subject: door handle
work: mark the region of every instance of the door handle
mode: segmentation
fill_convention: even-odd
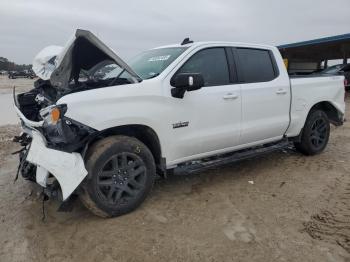
[[[276,94],[285,94],[288,92],[284,89],[278,89],[276,92]]]
[[[222,97],[224,98],[222,99],[226,100],[230,100],[231,98],[231,100],[239,98],[238,97],[238,95],[236,94],[230,93],[228,93]]]

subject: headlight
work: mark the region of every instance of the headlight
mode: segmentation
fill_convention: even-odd
[[[40,110],[40,115],[44,121],[43,126],[39,129],[46,139],[47,145],[50,148],[67,152],[71,153],[81,149],[84,146],[89,135],[91,135],[98,131],[94,129],[78,122],[65,116],[65,114],[67,111],[67,104],[61,104],[59,105],[53,105]]]
[[[56,125],[66,112],[67,110],[67,106],[64,104],[60,105],[53,105],[40,110],[40,115],[46,124],[51,125]]]

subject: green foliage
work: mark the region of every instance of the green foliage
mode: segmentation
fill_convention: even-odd
[[[2,57],[0,57],[0,71],[4,70],[9,71],[17,71],[30,70],[32,67],[32,65],[26,65],[24,64],[20,65],[10,61],[6,58]]]

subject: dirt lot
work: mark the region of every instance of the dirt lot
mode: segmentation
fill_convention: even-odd
[[[151,195],[138,210],[128,215],[113,219],[101,219],[91,214],[77,200],[74,210],[69,213],[56,212],[59,203],[51,201],[46,202],[46,221],[42,221],[42,203],[36,186],[20,178],[17,182],[13,184],[18,158],[9,154],[19,148],[10,142],[12,136],[20,131],[17,126],[0,126],[0,261],[192,261],[350,261],[350,123],[347,122],[343,127],[333,128],[328,148],[323,154],[313,157],[305,157],[291,150],[286,150],[218,169],[187,177],[172,177],[157,182]]]
[[[12,94],[14,85],[16,88],[16,93],[27,91],[33,88],[33,83],[35,80],[25,78],[11,79],[8,78],[7,75],[0,75],[0,125],[14,124],[18,123],[18,119],[16,115],[15,111],[13,107],[13,98]]]

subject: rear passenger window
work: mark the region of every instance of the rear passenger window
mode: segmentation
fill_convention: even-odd
[[[270,81],[274,79],[277,75],[274,69],[274,66],[270,54],[268,50],[255,49],[245,48],[236,48],[240,65],[240,69],[243,75],[245,83],[264,82]]]
[[[229,74],[228,64],[226,56],[225,48],[210,48],[199,51],[195,54],[181,67],[178,73],[201,73],[204,79],[204,86],[212,86],[225,85],[230,83]]]

